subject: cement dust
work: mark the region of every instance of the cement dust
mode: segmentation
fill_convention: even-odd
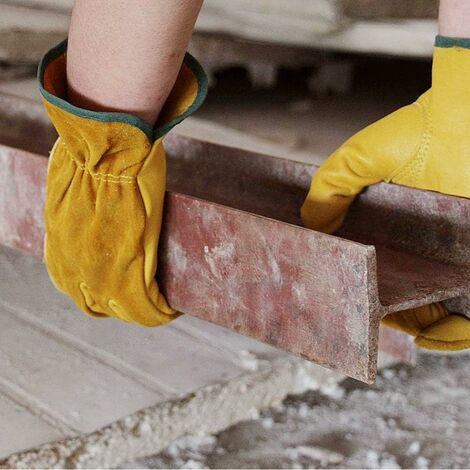
[[[335,392],[327,395],[316,391],[288,397],[280,408],[268,410],[257,419],[238,424],[214,436],[191,436],[178,440],[162,453],[133,463],[128,467],[157,468],[360,468],[398,469],[403,468],[468,468],[470,464],[469,438],[470,434],[470,359],[469,355],[453,356],[422,355],[416,368],[401,365],[381,371],[376,386],[370,387],[349,379],[342,382]]]

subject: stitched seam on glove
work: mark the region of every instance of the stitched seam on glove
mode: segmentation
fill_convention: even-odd
[[[418,101],[413,104],[419,107],[422,112],[425,124],[425,129],[415,156],[395,172],[390,179],[390,181],[395,181],[398,179],[407,179],[406,184],[413,186],[417,184],[419,175],[421,174],[428,152],[431,141],[433,130],[432,116],[428,108],[427,103],[422,103]]]
[[[93,174],[108,176],[119,178],[135,178],[135,176],[121,175],[117,175],[107,174],[95,172],[90,172]],[[89,156],[92,152],[89,144],[87,140],[81,137],[81,142],[87,149]],[[107,152],[105,157],[109,157],[123,152],[128,149],[122,149],[112,152]],[[142,166],[142,162],[136,162],[122,169],[126,171],[136,166]],[[124,132],[124,128],[120,128],[122,129],[116,135],[118,140]],[[68,153],[72,153],[68,150],[67,143],[63,142],[65,149]],[[148,152],[148,147],[142,147],[142,149]],[[77,161],[76,163],[79,165],[84,165]],[[74,159],[73,154],[71,154],[71,158]],[[135,146],[134,149],[138,149]]]
[[[84,172],[93,178],[97,180],[106,181],[113,183],[120,184],[136,184],[136,177],[132,176],[122,175],[118,176],[110,174],[95,172],[93,172],[85,165],[76,160],[76,159],[67,149],[66,151],[67,153],[76,166]]]

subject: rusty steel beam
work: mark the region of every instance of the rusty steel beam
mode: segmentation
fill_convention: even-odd
[[[375,247],[380,301],[385,313],[396,311],[469,294],[470,248],[470,200],[383,183],[369,188],[361,194],[352,208],[338,237],[346,241],[354,241]],[[299,209],[304,199],[316,166],[191,140],[170,135],[166,143],[169,160],[169,187],[175,191],[288,223],[301,226]],[[470,314],[470,308],[465,308],[460,312]],[[466,300],[462,305],[469,303],[467,295]]]
[[[379,330],[379,321],[386,313],[450,298],[462,313],[467,313],[470,273],[470,201],[463,199],[383,184],[369,189],[358,199],[339,236],[326,235],[301,227],[298,211],[316,167],[172,135],[166,139],[169,173],[164,226],[160,249],[159,280],[172,306],[184,312],[251,336],[366,382],[373,382],[376,374],[378,347],[404,360],[413,360],[414,350],[411,338],[385,328]],[[7,119],[12,128],[18,120],[23,130],[31,120],[31,134],[22,134],[3,126],[0,131],[0,242],[40,256],[42,252],[42,209],[47,160],[44,156],[52,143],[53,133],[46,120],[39,115],[17,112],[16,99],[0,96],[0,121]]]

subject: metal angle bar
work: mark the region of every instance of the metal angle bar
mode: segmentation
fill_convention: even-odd
[[[254,337],[365,381],[372,381],[375,375],[378,333],[380,315],[369,279],[375,268],[374,248],[218,204],[171,191],[167,194],[164,229],[161,238],[159,275],[161,284],[171,304],[179,310]],[[2,221],[1,242],[42,257],[42,216],[47,158],[0,145],[0,173],[2,177],[0,205]]]
[[[369,188],[361,194],[353,206],[338,236],[344,239],[375,246],[378,266],[377,279],[380,300],[385,313],[461,296],[469,295],[470,263],[470,200],[383,183]],[[316,166],[220,146],[174,136],[170,136],[166,143],[170,163],[169,174],[169,187],[183,193],[297,225],[301,225],[299,209],[304,199]],[[470,309],[462,309],[461,313],[470,313]]]
[[[379,185],[366,191],[355,205],[340,236],[330,236],[301,228],[298,212],[315,166],[271,157],[172,135],[166,141],[169,163],[168,188],[164,228],[160,249],[160,281],[172,305],[182,311],[219,324],[285,349],[364,381],[371,382],[375,379],[380,318],[388,312],[439,300],[461,297],[453,304],[465,308],[469,282],[469,235],[470,206],[468,200],[387,185]],[[0,221],[0,242],[40,256],[42,249],[42,207],[47,160],[42,154],[51,145],[54,135],[45,118],[16,113],[15,100],[4,101],[3,105],[10,125],[0,131]],[[413,360],[414,350],[410,338],[387,329],[381,329],[379,347],[405,360]],[[15,131],[15,123],[24,127],[29,118],[35,131],[26,135]],[[439,223],[434,231],[437,215]]]

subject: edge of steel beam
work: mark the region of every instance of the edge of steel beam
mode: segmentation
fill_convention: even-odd
[[[469,302],[470,264],[470,200],[401,186],[382,183],[365,190],[353,205],[340,232],[336,235],[344,239],[374,246],[377,252],[379,296],[385,313],[461,296],[459,313],[470,314]],[[301,226],[299,210],[317,166],[268,156],[176,136],[169,136],[165,144],[169,155],[169,187],[179,192]]]

